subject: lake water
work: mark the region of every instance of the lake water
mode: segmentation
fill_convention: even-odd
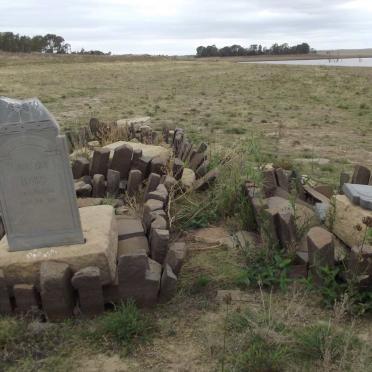
[[[372,58],[348,58],[346,59],[330,59],[332,60],[326,59],[300,60],[281,60],[271,61],[239,62],[242,63],[251,63],[268,64],[291,65],[310,65],[333,66],[356,67],[372,67]]]

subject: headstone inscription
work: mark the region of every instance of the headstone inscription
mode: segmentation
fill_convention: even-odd
[[[60,135],[58,123],[38,99],[32,99],[20,101],[0,96],[0,206],[7,236],[9,251],[17,251],[37,248],[78,244],[83,243],[84,239],[75,195],[71,168],[69,164],[67,143],[64,135]]]

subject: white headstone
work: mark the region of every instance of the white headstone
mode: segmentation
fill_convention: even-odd
[[[14,251],[45,247],[84,243],[84,239],[81,227],[74,188],[71,168],[69,164],[67,145],[65,136],[59,134],[59,127],[56,121],[38,99],[32,99],[21,101],[0,97],[0,200],[1,212],[7,235],[9,250]]]

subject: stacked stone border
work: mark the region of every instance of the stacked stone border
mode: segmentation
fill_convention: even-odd
[[[341,173],[339,189],[335,190],[327,185],[311,185],[295,172],[269,166],[262,170],[262,182],[260,186],[251,181],[247,181],[244,186],[244,191],[254,215],[254,219],[249,229],[260,233],[262,242],[270,247],[276,246],[295,254],[294,265],[290,268],[289,277],[294,278],[306,277],[310,274],[315,285],[324,285],[321,273],[324,268],[334,268],[336,264],[342,262],[346,269],[347,275],[354,278],[363,278],[359,283],[360,288],[372,288],[372,247],[366,244],[363,238],[368,225],[372,223],[372,214],[371,210],[364,209],[354,203],[343,193],[350,189],[350,185],[372,185],[371,170],[361,165],[356,165],[352,176],[345,173]],[[296,195],[295,201],[292,195]]]
[[[49,321],[60,321],[75,316],[96,316],[103,312],[107,304],[117,304],[132,299],[141,307],[147,307],[170,300],[176,292],[178,276],[187,254],[186,244],[182,241],[172,242],[169,229],[168,208],[169,194],[182,179],[185,169],[195,171],[195,178],[202,179],[208,172],[207,145],[203,143],[196,148],[186,139],[185,132],[179,128],[173,131],[166,128],[163,132],[163,139],[165,143],[172,146],[174,157],[172,162],[163,157],[145,157],[141,151],[133,149],[129,143],[115,148],[112,155],[110,149],[94,146],[91,159],[77,155],[72,162],[72,170],[79,207],[98,205],[107,197],[115,198],[118,243],[115,280],[105,284],[99,266],[87,266],[75,272],[66,262],[46,261],[41,263],[37,283],[18,283],[11,286],[7,280],[7,273],[0,270],[0,315],[31,314],[42,316]],[[121,213],[121,208],[125,208],[122,196],[133,197],[138,195],[143,191],[143,210],[141,219]],[[156,137],[149,126],[138,128],[134,126],[127,134],[148,144]],[[0,237],[6,235],[0,218]],[[90,124],[90,132],[98,124],[94,119]],[[185,163],[191,167],[185,168]]]

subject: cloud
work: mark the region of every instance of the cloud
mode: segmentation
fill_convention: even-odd
[[[220,46],[236,43],[246,45],[261,43],[268,46],[275,42],[287,42],[291,44],[305,41],[317,49],[354,48],[372,47],[369,35],[372,35],[372,4],[371,0],[234,0],[66,0],[57,1],[49,0],[19,0],[12,2],[0,0],[0,23],[2,31],[10,31],[32,35],[50,33],[59,33],[71,44],[73,49],[99,49],[116,53],[192,54],[198,45],[213,44]]]

